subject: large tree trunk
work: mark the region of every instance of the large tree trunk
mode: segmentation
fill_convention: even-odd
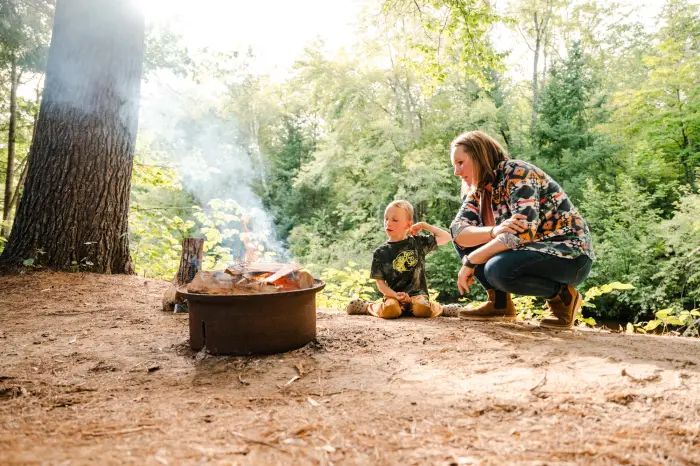
[[[0,260],[0,271],[17,271],[24,258],[37,257],[42,265],[57,270],[80,268],[100,273],[134,273],[128,250],[127,223],[132,165],[138,118],[145,26],[143,17],[130,2],[118,0],[58,0],[48,61],[45,84],[35,138],[30,154],[28,176],[9,240]]]
[[[16,57],[12,55],[11,60],[10,93],[10,112],[8,136],[7,163],[2,222],[0,225],[0,236],[5,237],[7,236],[8,227],[11,220],[12,207],[14,168],[16,129],[17,103],[17,89],[19,84],[19,80]]]

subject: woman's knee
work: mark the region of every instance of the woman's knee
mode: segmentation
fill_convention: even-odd
[[[578,287],[589,275],[591,271],[592,267],[592,260],[585,256],[579,256],[585,258],[583,259],[577,258],[576,260],[584,263],[578,270],[574,279],[570,284],[574,287]]]
[[[484,266],[484,274],[488,282],[496,288],[505,291],[509,291],[519,278],[519,274],[514,269],[507,259],[502,253],[491,258]]]

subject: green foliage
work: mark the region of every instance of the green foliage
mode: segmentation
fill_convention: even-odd
[[[677,210],[673,218],[661,222],[660,231],[665,247],[664,253],[660,261],[657,273],[653,275],[652,280],[658,284],[656,291],[658,302],[665,306],[674,306],[687,309],[695,307],[700,300],[700,195],[686,191],[682,194],[680,202],[676,203]]]
[[[41,260],[41,256],[45,255],[47,253],[42,249],[35,249],[31,257],[26,258],[22,261],[22,265],[28,270],[37,270],[42,268],[41,263],[40,265]]]
[[[672,331],[683,336],[687,336],[698,337],[700,333],[700,310],[696,309],[688,310],[683,310],[676,308],[667,308],[654,312],[654,318],[648,321],[636,323],[637,324],[628,323],[625,328],[625,333],[655,333],[666,334]]]
[[[541,94],[538,107],[539,115],[535,132],[534,144],[535,152],[531,156],[541,167],[564,187],[569,197],[576,203],[583,198],[587,180],[607,184],[612,181],[619,165],[614,156],[614,149],[605,136],[595,132],[592,128],[608,119],[604,108],[605,98],[596,94],[600,84],[599,77],[590,65],[590,59],[583,52],[577,42],[568,51],[568,58],[552,67],[548,81]]]
[[[403,31],[411,48],[419,53],[420,60],[406,61],[411,70],[430,77],[429,89],[444,84],[451,73],[462,75],[484,86],[489,85],[484,70],[493,69],[502,70],[504,54],[497,53],[489,43],[488,32],[493,25],[504,20],[490,3],[479,0],[430,0],[419,3],[411,0],[385,0],[382,9],[386,22],[390,24],[401,21],[405,28],[407,23],[411,24],[408,31]]]
[[[343,310],[351,300],[356,299],[371,301],[379,297],[376,286],[375,281],[369,278],[370,275],[369,270],[359,268],[357,264],[351,261],[343,269],[327,268],[320,273],[319,278],[324,281],[326,285],[323,291],[317,295],[317,305],[321,308]]]

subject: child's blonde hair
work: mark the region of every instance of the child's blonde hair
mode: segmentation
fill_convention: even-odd
[[[403,200],[396,200],[387,205],[385,211],[392,207],[397,207],[404,210],[409,216],[409,221],[413,222],[414,216],[414,209],[410,202]]]

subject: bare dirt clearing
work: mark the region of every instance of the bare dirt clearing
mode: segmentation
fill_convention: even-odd
[[[187,315],[161,313],[160,302],[168,283],[135,277],[44,273],[0,279],[0,464],[85,463],[182,464],[198,463],[257,464],[700,464],[700,340],[574,331],[554,332],[521,325],[467,323],[452,318],[386,320],[319,311],[317,342],[287,354],[249,357],[201,357],[188,349]]]

